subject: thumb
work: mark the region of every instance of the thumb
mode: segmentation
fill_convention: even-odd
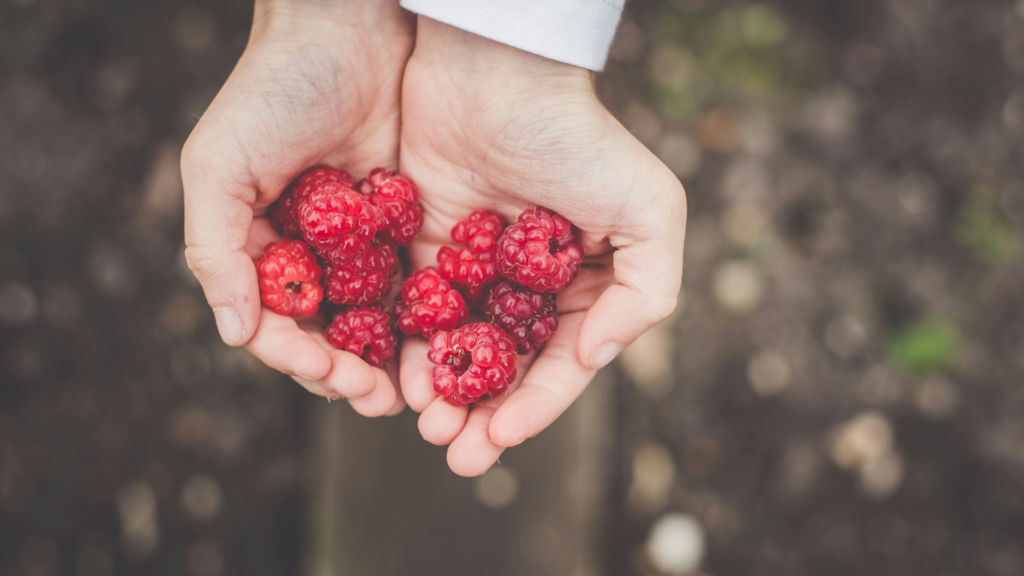
[[[254,333],[259,322],[260,298],[255,266],[251,258],[245,251],[253,218],[252,203],[257,195],[254,185],[238,175],[238,171],[223,171],[211,160],[187,143],[182,155],[182,176],[184,188],[186,261],[202,286],[209,304],[213,308],[217,327],[221,337],[227,345],[238,346],[247,343]]]
[[[610,240],[616,250],[613,256],[613,268],[615,283],[605,290],[586,314],[581,329],[579,343],[579,359],[583,366],[599,369],[611,362],[624,348],[649,329],[671,315],[677,307],[682,275],[686,211],[685,193],[677,180],[675,184],[650,205],[648,223],[630,234],[613,235]]]

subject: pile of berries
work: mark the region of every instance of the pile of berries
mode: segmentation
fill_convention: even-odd
[[[314,314],[324,296],[339,309],[324,334],[332,345],[358,355],[374,366],[382,366],[397,350],[394,326],[407,335],[429,338],[435,392],[451,404],[467,404],[504,393],[516,377],[517,356],[541,349],[558,327],[555,294],[565,289],[578,276],[583,256],[578,229],[565,218],[543,207],[527,209],[507,228],[497,214],[482,209],[474,212],[454,226],[450,234],[456,246],[443,246],[437,255],[437,265],[418,270],[405,279],[392,312],[379,303],[389,293],[400,266],[400,249],[416,237],[424,219],[414,182],[395,172],[377,168],[356,184],[347,172],[321,166],[306,171],[270,209],[271,221],[284,238],[268,245],[257,266],[263,303],[277,313],[296,317]],[[469,323],[471,304],[485,314],[487,322]]]
[[[398,344],[391,317],[380,303],[390,290],[400,266],[398,250],[412,241],[418,233],[423,217],[417,190],[412,181],[396,172],[377,168],[365,179],[355,183],[348,172],[324,166],[318,166],[305,171],[270,208],[270,221],[284,238],[267,245],[257,265],[262,302],[276,313],[296,317],[307,316],[316,312],[324,297],[338,309],[325,332],[327,340],[337,348],[356,354],[373,366],[381,366],[394,355]]]
[[[525,210],[511,226],[504,227],[499,215],[483,210],[475,211],[453,228],[450,234],[459,247],[444,246],[437,255],[438,267],[425,268],[406,280],[398,307],[400,329],[407,334],[419,334],[430,338],[429,359],[434,363],[433,378],[435,392],[454,405],[466,404],[504,393],[516,377],[517,354],[527,354],[542,347],[558,327],[555,294],[566,288],[579,273],[584,251],[578,241],[579,231],[565,218],[544,207]],[[453,327],[451,323],[462,324],[469,315],[465,300],[481,303],[488,322]]]

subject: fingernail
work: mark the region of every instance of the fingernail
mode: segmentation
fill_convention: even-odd
[[[614,342],[610,342],[604,344],[592,353],[590,360],[592,368],[596,370],[604,367],[617,357],[624,347]]]
[[[240,343],[243,339],[245,335],[245,331],[238,314],[233,308],[220,308],[214,310],[216,323],[220,336],[225,343],[229,345],[235,345]]]

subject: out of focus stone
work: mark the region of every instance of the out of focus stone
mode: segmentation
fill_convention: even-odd
[[[172,435],[175,441],[182,446],[193,447],[200,446],[207,442],[211,434],[213,426],[212,417],[206,409],[196,407],[182,409],[173,415],[172,422]]]
[[[721,181],[720,188],[722,195],[728,200],[737,201],[757,202],[769,197],[772,189],[771,178],[767,165],[763,160],[750,157],[739,157],[730,162]]]
[[[716,300],[720,307],[729,312],[741,314],[754,310],[760,303],[763,297],[764,289],[763,281],[757,270],[748,263],[740,261],[730,261],[722,264],[715,270],[713,278],[713,292]]]
[[[652,565],[663,575],[680,576],[693,572],[699,568],[705,552],[705,539],[704,530],[695,518],[689,515],[677,513],[671,513],[662,517],[656,522],[649,535],[646,547],[646,552]]]
[[[0,288],[0,322],[14,326],[28,324],[35,318],[38,308],[36,296],[28,286],[20,283],[12,283]]]
[[[117,298],[126,298],[133,294],[137,286],[137,277],[131,270],[122,253],[110,246],[104,245],[98,245],[93,250],[88,259],[87,265],[94,284],[101,293]]]
[[[646,44],[644,32],[636,23],[631,20],[625,19],[618,26],[609,54],[612,59],[626,63],[631,63],[636,61],[642,56]]]
[[[952,383],[943,379],[932,379],[921,384],[914,390],[914,405],[922,412],[932,418],[939,419],[948,418],[956,412],[960,402],[960,393]]]
[[[849,358],[861,350],[867,342],[867,331],[863,323],[856,317],[849,315],[843,315],[833,320],[827,325],[825,333],[825,342],[830,351],[840,358],[845,359]]]
[[[903,395],[903,385],[897,376],[886,365],[876,364],[869,368],[860,383],[860,394],[867,403],[875,405],[888,405],[899,401]]]
[[[81,300],[74,286],[66,284],[59,284],[46,287],[43,292],[42,307],[42,314],[45,319],[55,324],[71,324],[76,322],[80,319],[82,311]]]
[[[670,319],[653,327],[624,349],[619,358],[621,365],[635,385],[652,396],[660,397],[673,387],[671,376],[675,345],[673,335],[673,324]]]
[[[649,147],[653,145],[662,132],[663,128],[662,122],[654,110],[638,102],[633,101],[628,104],[620,119],[622,123],[636,138]]]
[[[658,154],[661,159],[680,179],[685,180],[695,175],[701,166],[702,158],[702,152],[695,142],[687,135],[676,132],[672,132],[665,135],[661,140],[658,150]]]
[[[181,219],[183,208],[183,186],[181,178],[180,160],[182,147],[179,143],[170,142],[161,145],[151,159],[142,188],[142,200],[135,218],[135,225],[141,230],[150,228],[155,225],[162,226]]]
[[[519,481],[514,472],[505,466],[494,466],[483,475],[475,479],[473,486],[474,495],[479,502],[488,508],[495,509],[506,508],[514,502],[519,492]]]
[[[185,567],[192,576],[220,576],[225,572],[226,562],[223,546],[216,539],[206,538],[193,543],[188,549],[185,558]]]
[[[657,443],[648,443],[639,447],[635,453],[632,466],[632,478],[627,497],[630,510],[634,515],[643,517],[658,512],[666,505],[675,477],[675,466],[671,455],[665,447]]]
[[[813,486],[818,476],[821,463],[821,457],[818,449],[814,443],[802,440],[793,440],[786,444],[779,468],[779,488],[782,496],[789,498],[796,498],[808,492]]]
[[[721,446],[713,437],[701,436],[686,442],[684,453],[684,462],[687,472],[696,477],[705,477],[712,473],[717,467],[721,459]]]
[[[735,149],[739,139],[739,132],[736,119],[730,112],[723,108],[716,108],[708,111],[700,116],[697,123],[698,131],[698,138],[702,147],[709,152],[725,153]]]
[[[118,58],[104,65],[96,75],[95,88],[97,100],[102,108],[112,110],[121,106],[139,84],[140,74],[140,65],[134,58]]]
[[[904,466],[902,457],[896,452],[889,452],[883,456],[862,469],[859,474],[863,489],[871,496],[877,498],[885,498],[895,492],[902,482],[904,475]]]
[[[187,6],[180,11],[174,19],[174,29],[178,42],[189,51],[198,52],[207,47],[213,39],[217,26],[216,18],[209,11],[193,6]]]
[[[169,334],[179,337],[187,337],[192,335],[204,317],[204,312],[197,299],[190,291],[178,291],[168,300],[160,312],[159,321],[161,327]]]
[[[850,139],[854,130],[859,112],[859,105],[855,96],[847,89],[840,87],[832,87],[818,94],[808,103],[804,111],[804,121],[808,129],[824,142],[830,144],[841,144]]]
[[[830,451],[833,461],[842,468],[853,471],[861,471],[875,464],[890,453],[894,446],[894,433],[888,418],[878,411],[867,411],[859,414],[833,432]]]
[[[181,496],[181,505],[186,514],[194,520],[201,522],[209,522],[213,520],[220,514],[223,504],[223,492],[219,483],[212,476],[198,474],[188,478],[183,486]]]
[[[57,576],[59,566],[59,552],[53,541],[44,537],[36,537],[27,541],[22,548],[20,562],[22,569],[27,576]]]
[[[690,53],[680,48],[668,45],[656,48],[650,55],[648,63],[649,72],[653,80],[660,85],[671,88],[684,89],[692,79],[696,66]]]
[[[792,378],[791,370],[788,362],[782,355],[772,351],[764,351],[753,357],[748,364],[748,379],[752,387],[759,396],[766,397],[777,395],[789,388]]]
[[[128,556],[137,559],[147,558],[154,553],[159,543],[160,535],[156,495],[150,486],[143,482],[138,481],[127,485],[120,490],[117,495],[117,505],[121,527],[121,541]]]
[[[768,218],[764,210],[756,203],[741,201],[730,203],[723,212],[721,219],[721,226],[723,234],[730,243],[739,248],[747,249],[755,247],[763,239],[768,223]]]
[[[93,545],[86,545],[79,549],[76,561],[76,576],[110,576],[114,574],[114,562],[110,553],[106,548]]]

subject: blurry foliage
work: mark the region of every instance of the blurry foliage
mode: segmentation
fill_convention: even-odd
[[[794,39],[785,16],[777,7],[766,4],[727,7],[715,14],[705,11],[685,13],[668,4],[650,14],[649,27],[655,31],[655,46],[650,62],[653,95],[662,112],[670,117],[685,120],[704,107],[704,103],[721,98],[774,102],[818,84],[822,67],[815,54],[802,48],[802,43]]]
[[[961,209],[958,220],[956,234],[957,241],[977,259],[994,264],[1004,264],[1019,256],[1021,249],[1021,238],[1019,228],[988,198],[991,196],[981,191]]]
[[[910,325],[899,331],[892,340],[889,347],[890,354],[895,364],[905,371],[916,374],[928,374],[938,372],[951,365],[959,349],[960,340],[958,332],[955,326],[946,322],[936,321],[922,321]]]

